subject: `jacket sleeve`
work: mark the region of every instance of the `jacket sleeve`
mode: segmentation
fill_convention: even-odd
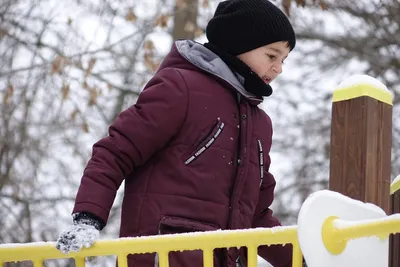
[[[129,175],[135,167],[142,165],[156,152],[162,149],[179,131],[187,113],[187,90],[186,85],[179,71],[171,68],[161,70],[151,79],[139,96],[136,104],[121,112],[109,128],[108,135],[97,142],[93,146],[92,155],[85,168],[77,194],[73,213],[80,212],[88,212],[97,216],[106,224],[118,189],[125,177]]]

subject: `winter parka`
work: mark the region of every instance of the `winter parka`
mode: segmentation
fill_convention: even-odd
[[[281,224],[273,216],[270,207],[274,197],[275,180],[269,171],[272,134],[272,125],[269,116],[258,107],[262,100],[248,93],[243,87],[238,76],[217,56],[202,45],[192,41],[175,41],[171,50],[152,79],[147,84],[135,104],[120,114],[109,128],[109,134],[94,144],[92,156],[85,169],[77,195],[73,212],[89,212],[99,217],[106,223],[118,189],[125,180],[120,231],[120,237],[130,237],[224,229],[243,229],[259,227],[273,227]],[[291,265],[292,245],[261,246],[258,253],[276,267],[287,267]],[[202,251],[170,253],[170,267],[202,266]],[[215,252],[215,266],[235,266],[238,259],[245,265],[246,257],[244,250],[231,249]],[[158,263],[155,254],[128,255],[129,266],[152,267]]]

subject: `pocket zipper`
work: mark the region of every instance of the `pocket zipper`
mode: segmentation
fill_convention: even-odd
[[[261,186],[263,181],[264,175],[264,160],[262,144],[261,140],[257,140],[258,142],[259,161],[260,171],[260,188]]]
[[[210,140],[193,155],[185,161],[185,165],[187,165],[189,164],[197,158],[207,149],[214,143],[217,138],[221,133],[225,125],[222,121],[221,123],[218,127],[218,129],[216,133],[212,136]]]

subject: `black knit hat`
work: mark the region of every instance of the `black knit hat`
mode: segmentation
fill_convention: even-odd
[[[282,41],[287,41],[291,50],[295,47],[296,37],[292,26],[286,15],[277,7],[268,0],[228,0],[220,2],[215,12],[214,16],[209,22],[206,29],[206,35],[209,42],[235,56],[272,43]]]

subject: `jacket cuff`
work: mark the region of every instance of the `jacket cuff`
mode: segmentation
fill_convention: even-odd
[[[74,224],[84,224],[94,226],[97,230],[101,231],[105,226],[105,224],[100,218],[93,214],[88,212],[79,212],[77,213],[73,213],[72,215]]]

